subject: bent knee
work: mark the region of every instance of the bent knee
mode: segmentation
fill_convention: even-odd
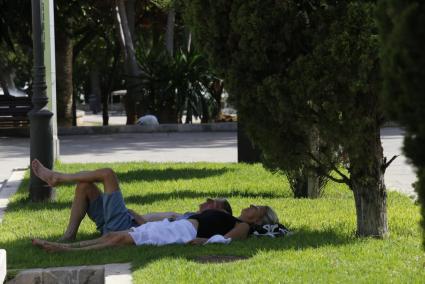
[[[97,170],[100,171],[103,177],[104,176],[105,178],[112,177],[116,177],[116,175],[113,169],[109,168],[105,168]]]
[[[89,190],[92,186],[92,183],[86,182],[78,182],[76,187],[76,191],[82,192],[80,191],[85,191]]]
[[[114,171],[110,168],[105,168],[99,170],[103,180],[104,186],[104,191],[110,193],[118,190],[118,179]]]
[[[100,191],[95,184],[87,182],[79,182],[75,190],[75,194],[79,196],[85,196],[92,200],[96,199],[99,196],[100,192]]]

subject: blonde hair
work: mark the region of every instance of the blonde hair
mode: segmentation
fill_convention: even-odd
[[[266,210],[266,212],[261,221],[261,225],[270,224],[277,224],[279,223],[279,219],[277,215],[273,209],[269,206],[265,206]]]

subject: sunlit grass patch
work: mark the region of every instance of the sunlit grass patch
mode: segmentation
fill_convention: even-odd
[[[261,165],[206,163],[170,163],[162,164],[140,163],[125,163],[121,164],[58,164],[56,169],[67,172],[105,167],[112,167],[117,173],[127,206],[139,212],[176,211],[180,212],[197,210],[198,204],[208,197],[227,197],[232,205],[234,213],[238,215],[241,209],[253,203],[270,205],[276,210],[282,222],[295,233],[291,236],[279,239],[263,238],[252,238],[226,245],[190,246],[175,245],[160,247],[145,246],[108,249],[99,251],[50,254],[31,246],[30,239],[35,236],[55,240],[61,236],[67,223],[74,189],[73,185],[58,186],[56,202],[33,204],[27,200],[27,179],[12,199],[0,228],[0,246],[8,251],[8,269],[128,262],[133,263],[134,283],[253,283],[304,282],[327,283],[331,282],[382,283],[390,282],[403,283],[420,283],[425,279],[424,254],[420,247],[419,209],[410,199],[397,193],[390,192],[388,196],[388,215],[390,234],[385,240],[355,238],[356,220],[352,193],[344,186],[328,183],[323,197],[316,200],[294,199],[285,178],[264,170]],[[80,230],[79,239],[88,239],[98,236],[94,223],[84,219]],[[203,263],[196,260],[205,256],[224,257],[236,257],[236,261]]]

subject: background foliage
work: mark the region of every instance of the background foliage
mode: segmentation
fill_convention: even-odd
[[[384,87],[383,92],[386,108],[391,118],[398,121],[404,126],[406,131],[403,150],[417,170],[418,180],[415,187],[422,205],[422,226],[425,230],[425,110],[425,96],[424,92],[425,72],[425,5],[424,1],[404,0],[381,0],[379,14],[382,44],[381,50],[382,66],[384,77]],[[425,234],[422,242],[425,248]]]

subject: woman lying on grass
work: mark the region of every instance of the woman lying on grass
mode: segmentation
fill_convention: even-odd
[[[279,222],[277,215],[269,206],[258,206],[253,205],[242,210],[239,218],[236,218],[224,210],[220,209],[212,209],[201,212],[186,219],[175,221],[164,220],[155,222],[149,222],[129,230],[110,232],[97,239],[66,244],[36,239],[32,241],[34,245],[38,246],[49,252],[62,251],[71,251],[101,249],[103,248],[127,245],[156,245],[181,244],[228,243],[233,239],[245,239],[250,234],[252,226],[267,224],[278,224]],[[100,169],[92,171],[80,172],[73,174],[66,174],[52,171],[44,167],[37,159],[32,162],[32,167],[34,174],[51,186],[66,182],[84,182],[88,183],[99,182],[103,183],[105,193],[109,196],[113,196],[114,192],[119,191],[118,179],[112,169]]]

